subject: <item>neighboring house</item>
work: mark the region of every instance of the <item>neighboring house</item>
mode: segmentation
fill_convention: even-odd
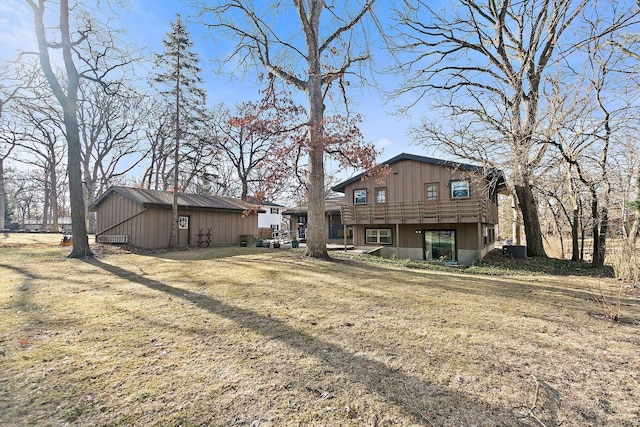
[[[281,230],[283,217],[284,206],[272,202],[262,201],[254,197],[249,197],[248,202],[256,206],[259,206],[262,211],[258,213],[258,228],[269,228],[275,231]]]
[[[345,230],[341,220],[341,206],[345,204],[345,197],[330,198],[325,200],[325,224],[327,231],[326,240],[330,243],[336,243],[343,244],[345,241],[345,232],[347,237],[347,243],[351,245],[351,234],[350,229]],[[306,204],[302,204],[288,209],[283,212],[283,215],[288,215],[290,218],[291,230],[300,241],[306,241],[306,234],[308,218],[308,208]]]
[[[386,167],[377,175],[363,173],[334,186],[333,190],[345,194],[345,203],[341,208],[343,227],[353,227],[353,245],[381,247],[381,256],[407,259],[434,260],[469,265],[475,260],[481,259],[493,248],[497,233],[498,214],[497,197],[505,188],[504,175],[498,170],[486,170],[479,166],[408,154],[401,154],[381,164]]]
[[[128,243],[138,247],[151,249],[166,248],[169,244],[172,215],[171,209],[174,193],[147,189],[115,186],[110,188],[89,207],[90,211],[97,213],[97,224],[96,241],[108,243]],[[256,212],[246,208],[240,200],[234,201],[213,196],[179,193],[178,198],[178,246],[190,246],[194,247],[234,245],[239,243],[241,235],[255,236],[259,228]]]

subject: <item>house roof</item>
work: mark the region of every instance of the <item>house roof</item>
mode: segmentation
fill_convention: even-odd
[[[98,206],[112,194],[116,193],[130,200],[144,205],[165,206],[171,206],[173,202],[173,193],[164,191],[154,190],[140,188],[117,186],[112,186],[101,195],[89,208],[92,211],[96,210]],[[183,193],[178,193],[178,207],[184,209],[209,209],[233,211],[237,211],[241,212],[247,210],[247,206],[241,204],[243,201],[206,195]]]
[[[333,198],[325,199],[325,213],[330,212],[340,212],[341,206],[345,204],[346,197],[337,197]],[[299,204],[299,205],[286,209],[283,213],[283,215],[304,214],[308,212],[308,204]]]
[[[405,153],[402,153],[382,163],[382,165],[390,165],[404,160],[408,160],[448,167],[449,168],[469,171],[474,172],[482,172],[487,173],[487,169],[481,166],[434,158]],[[334,191],[343,193],[346,186],[358,181],[367,175],[365,171],[332,187],[333,192]],[[488,174],[489,176],[498,178],[498,186],[504,186],[504,177],[503,172],[495,169],[489,169]]]
[[[276,203],[265,200],[261,200],[257,197],[253,196],[248,196],[247,199],[248,202],[254,205],[260,206],[271,207],[283,207],[285,206]]]

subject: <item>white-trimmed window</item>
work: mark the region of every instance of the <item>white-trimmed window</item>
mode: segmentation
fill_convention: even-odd
[[[280,212],[279,213],[279,208],[275,208],[273,207],[271,208],[270,209],[270,213],[273,214],[279,214]]]
[[[354,204],[366,204],[367,202],[367,190],[365,189],[357,189],[353,191],[353,200]]]
[[[451,198],[455,199],[460,198],[470,198],[469,182],[465,180],[459,180],[457,181],[451,181]]]
[[[368,244],[392,244],[392,232],[391,228],[382,228],[378,229],[366,229],[366,238],[365,242]]]
[[[386,203],[386,188],[378,188],[375,190],[376,194],[376,203]]]
[[[187,216],[179,216],[178,221],[178,228],[181,229],[188,229],[189,227],[189,217]]]

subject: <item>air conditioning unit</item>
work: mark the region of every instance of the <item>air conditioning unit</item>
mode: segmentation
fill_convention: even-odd
[[[128,235],[101,235],[97,236],[97,242],[100,243],[117,243],[124,244],[128,243]]]
[[[527,258],[527,247],[519,245],[503,245],[503,256],[511,258]]]

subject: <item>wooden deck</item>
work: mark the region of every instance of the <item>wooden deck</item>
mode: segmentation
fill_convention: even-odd
[[[431,223],[473,223],[478,222],[493,223],[497,222],[497,206],[489,200],[476,198],[469,199],[404,202],[396,202],[341,206],[342,221],[344,225],[367,224],[381,224],[412,223],[416,224]]]

